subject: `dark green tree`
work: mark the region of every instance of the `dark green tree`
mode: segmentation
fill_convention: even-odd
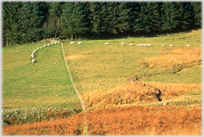
[[[61,20],[60,17],[62,13],[62,7],[63,3],[61,2],[50,2],[48,3],[49,5],[48,11],[51,16],[53,20],[52,19],[52,23],[50,23],[52,28],[49,28],[53,30],[52,34],[53,32],[55,39],[57,36],[58,34],[59,36],[61,24]]]
[[[139,2],[139,5],[140,9],[138,13],[138,15],[134,23],[134,32],[145,32],[147,33],[151,31],[150,24],[149,14],[149,10],[147,6],[147,3],[145,2]]]
[[[176,5],[176,3],[172,2],[164,2],[161,8],[161,13],[162,11],[161,15],[162,21],[161,30],[164,32],[172,32],[179,24],[178,15],[177,11],[178,9]]]
[[[192,25],[193,19],[193,8],[191,4],[189,3],[191,2],[176,2],[178,8],[177,8],[179,12],[176,14],[178,14],[178,18],[176,20],[180,21],[179,22],[178,28],[182,28],[183,30],[188,28]]]
[[[3,45],[7,47],[14,44],[19,43],[20,43],[20,39],[19,26],[18,19],[19,21],[18,9],[23,5],[19,2],[3,2]]]
[[[61,21],[62,21],[61,26],[64,33],[63,34],[67,36],[72,35],[77,39],[77,37],[86,33],[89,28],[88,27],[88,13],[87,6],[85,2],[69,2],[65,3],[62,10]]]
[[[129,3],[127,2],[122,2],[118,4],[117,7],[117,17],[116,15],[117,21],[116,26],[118,31],[122,33],[130,31],[131,27],[130,29],[131,25],[131,20],[130,15],[131,7],[129,7]]]
[[[191,2],[192,8],[193,6],[193,11],[194,21],[193,21],[195,26],[201,27],[202,21],[201,23],[202,19],[201,21],[202,13],[202,3],[200,2]]]
[[[151,32],[159,31],[160,30],[161,22],[162,18],[161,20],[159,10],[160,7],[159,2],[147,2],[147,5],[149,13],[148,15],[149,19],[149,25]]]
[[[100,35],[101,33],[101,28],[100,30],[101,24],[101,19],[102,21],[101,16],[101,12],[100,14],[101,10],[101,4],[98,2],[90,2],[89,4],[89,8],[90,14],[89,12],[90,27],[90,33],[91,31],[92,35],[97,34],[95,35]]]
[[[22,7],[19,10],[20,20],[19,18],[20,29],[22,41],[26,43],[34,41],[40,40],[42,36],[41,33],[42,30],[41,29],[40,25],[42,20],[44,16],[43,16],[41,11],[39,10],[40,6],[40,3],[38,2],[24,2]]]

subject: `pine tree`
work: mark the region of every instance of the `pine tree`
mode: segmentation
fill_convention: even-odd
[[[201,21],[202,11],[201,7],[202,9],[202,3],[200,2],[191,2],[191,4],[193,8],[194,23],[195,26],[201,27],[202,22]]]
[[[152,33],[154,31],[159,31],[161,23],[161,20],[159,12],[159,3],[157,2],[147,2],[147,6],[149,10],[149,15],[148,13],[149,19],[149,25],[151,29]]]
[[[130,28],[132,29],[131,32],[137,33],[135,32],[139,33],[140,29],[141,30],[139,22],[140,22],[139,16],[140,8],[139,2],[130,2],[129,1],[128,6],[130,10],[129,16],[130,18],[129,17],[130,23]]]
[[[126,32],[130,31],[131,24],[130,20],[131,22],[130,14],[131,8],[129,7],[129,3],[125,2],[120,2],[122,3],[119,3],[117,11],[118,16],[117,19],[117,23],[116,25],[117,29],[121,32]]]
[[[19,13],[20,17],[19,22],[21,26],[20,31],[21,33],[22,41],[26,43],[39,40],[41,37],[41,30],[40,25],[43,18],[42,13],[39,9],[39,2],[24,2],[22,7],[19,9]]]
[[[53,27],[53,32],[55,39],[57,36],[58,35],[59,35],[61,25],[59,24],[61,24],[61,20],[60,17],[62,13],[62,3],[58,2],[49,2],[48,4],[49,6],[48,11],[51,16],[53,18],[52,29]]]
[[[7,47],[9,46],[20,42],[19,31],[19,22],[18,24],[19,17],[18,12],[18,8],[19,8],[23,5],[19,2],[4,2],[3,5],[3,44]]]
[[[173,32],[171,31],[175,30],[176,26],[177,28],[179,24],[178,18],[177,20],[178,16],[176,3],[172,2],[164,2],[162,6],[161,12],[162,11],[161,15],[162,21],[161,30],[165,32]]]
[[[64,33],[67,37],[70,35],[74,35],[76,40],[78,36],[81,35],[85,34],[88,29],[88,11],[86,7],[86,3],[82,2],[68,2],[66,3],[65,3],[62,10],[61,21],[62,21],[61,26]]]
[[[89,16],[90,24],[90,30],[93,34],[93,35],[95,34],[100,35],[101,33],[100,29],[101,23],[101,15],[100,17],[101,6],[99,2],[90,2],[89,7],[90,12]]]
[[[137,19],[135,20],[135,24],[134,26],[135,32],[145,32],[147,33],[151,31],[150,24],[149,14],[149,10],[147,6],[146,2],[139,2],[140,9]]]

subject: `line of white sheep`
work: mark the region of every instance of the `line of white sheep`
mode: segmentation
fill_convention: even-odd
[[[31,56],[32,60],[32,63],[35,63],[36,61],[34,57],[35,57],[35,52],[40,49],[43,49],[43,46],[39,47],[38,46],[36,51],[36,49],[32,52]],[[53,43],[48,43],[48,47],[49,46],[53,44]],[[47,45],[44,45],[44,49],[45,48]],[[56,44],[58,43],[56,42],[54,43]]]
[[[137,46],[151,46],[151,44],[137,44]]]

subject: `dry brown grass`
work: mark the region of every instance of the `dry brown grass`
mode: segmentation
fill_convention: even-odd
[[[67,56],[66,59],[67,60],[79,59],[83,59],[87,57],[83,55],[73,55],[71,56]]]
[[[194,63],[198,62],[202,59],[202,55],[201,53],[202,49],[199,47],[194,47],[190,48],[185,48],[167,49],[167,48],[163,51],[160,54],[160,56],[149,58],[145,58],[139,61],[138,60],[138,64],[143,66],[144,67],[151,67],[149,68],[156,67],[166,67],[164,68],[173,67],[175,65],[179,64],[190,63]]]
[[[192,107],[188,110],[182,107],[183,106],[175,107],[170,106],[150,107],[135,106],[133,107],[123,107],[113,108],[98,110],[94,112],[89,112],[87,115],[87,123],[89,131],[88,130],[89,135],[201,135],[201,109],[199,108]]]
[[[193,90],[201,90],[201,86],[200,85],[190,84],[180,84],[168,83],[148,82],[140,82],[140,84],[136,83],[123,84],[117,87],[111,89],[105,92],[99,91],[90,92],[83,94],[84,101],[86,106],[88,110],[94,109],[98,109],[106,107],[106,108],[111,107],[123,105],[146,105],[158,103],[160,102],[156,96],[158,93],[158,88],[161,92],[161,98],[163,102],[172,100],[183,101],[183,103],[187,96],[187,95],[183,95],[187,92],[189,92]],[[183,100],[182,96],[186,96]],[[196,99],[201,99],[201,96]]]
[[[201,116],[201,108],[197,107],[191,107],[188,109],[182,106],[174,106],[166,105],[168,106],[152,107],[134,106],[103,109],[97,110],[93,112],[87,112],[87,117],[88,135],[201,135],[201,123],[202,125]],[[85,114],[78,114],[71,118],[64,119],[60,119],[53,121],[46,121],[38,122],[31,124],[14,125],[3,127],[2,134],[5,135],[83,135],[84,124],[85,120]]]

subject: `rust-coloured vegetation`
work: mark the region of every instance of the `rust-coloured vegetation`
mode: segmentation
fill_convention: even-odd
[[[141,105],[145,103],[158,102],[162,100],[162,101],[166,101],[170,99],[176,98],[178,95],[182,95],[189,91],[194,90],[201,90],[201,86],[192,84],[191,85],[183,84],[177,84],[150,82],[133,82],[135,83],[124,84],[118,87],[117,87],[105,92],[98,92],[88,93],[84,94],[84,101],[88,109],[93,109],[102,108],[106,107],[106,108],[115,106],[126,105]],[[159,95],[159,90],[161,93],[160,97]]]
[[[201,108],[197,107],[192,107],[189,109],[179,106],[175,107],[166,105],[168,106],[152,107],[144,107],[140,106],[124,107],[112,108],[97,110],[93,112],[87,112],[87,118],[88,134],[91,135],[201,135]],[[85,114],[78,114],[71,118],[64,119],[60,119],[53,121],[47,121],[37,122],[33,124],[14,125],[8,126],[3,128],[3,135],[14,135],[12,134],[21,135],[82,135],[84,128],[84,122]]]
[[[54,121],[47,121],[37,122],[30,124],[15,125],[11,125],[6,127],[3,127],[3,135],[14,135],[12,134],[21,135],[80,135],[83,133],[85,116],[84,114],[77,114],[79,115],[75,115],[73,118],[69,117],[71,118],[58,119]],[[63,114],[62,112],[61,114]]]

